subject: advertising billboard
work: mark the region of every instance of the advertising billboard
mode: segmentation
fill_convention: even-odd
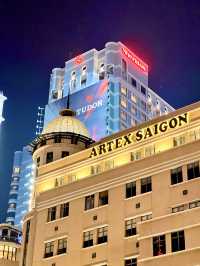
[[[70,106],[76,113],[76,117],[84,123],[88,130],[92,139],[98,140],[106,136],[106,118],[107,100],[108,80],[103,80],[70,95]],[[58,100],[54,102],[47,105],[45,109],[44,126],[53,119],[59,115],[59,111],[67,107],[67,97]]]

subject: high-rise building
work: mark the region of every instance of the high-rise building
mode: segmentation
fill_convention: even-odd
[[[174,110],[173,108],[152,90],[148,86],[148,65],[143,61],[120,42],[110,42],[105,45],[105,48],[99,51],[95,49],[90,50],[66,62],[64,68],[56,68],[52,70],[50,82],[49,99],[45,112],[44,125],[45,125],[58,115],[60,110],[66,106],[67,97],[70,92],[70,105],[76,112],[79,119],[84,122],[88,129],[92,138],[98,140],[113,133],[140,123]]]
[[[2,121],[3,123],[4,119],[2,115],[3,113],[3,108],[4,102],[7,98],[2,94],[4,93],[0,91],[0,125]]]
[[[19,266],[21,246],[21,231],[20,231],[16,228],[10,225],[6,224],[0,224],[0,265],[5,266]]]
[[[33,187],[34,177],[34,168],[31,154],[27,146],[21,151],[16,151],[14,155],[13,169],[10,189],[8,205],[6,221],[8,223],[16,226],[21,229],[23,217],[28,212],[30,204],[31,198],[31,192]]]
[[[200,189],[200,101],[168,114],[117,133],[105,138],[93,144],[84,125],[74,116],[72,110],[65,110],[56,118],[46,125],[41,135],[32,142],[33,158],[37,165],[37,170],[32,211],[25,216],[23,228],[24,242],[21,266],[63,265],[88,266],[159,266],[177,265],[186,266],[198,265],[200,260]]]
[[[70,105],[76,112],[77,117],[87,126],[91,136],[95,141],[113,133],[140,123],[159,115],[166,114],[174,109],[153,91],[148,86],[148,66],[139,58],[125,46],[120,42],[110,42],[106,44],[104,49],[100,51],[93,49],[66,62],[64,68],[53,68],[50,80],[49,99],[45,109],[44,123],[45,125],[58,116],[60,110],[66,107],[68,94],[70,93]],[[6,221],[14,223],[20,228],[21,222],[24,215],[28,210],[28,203],[30,200],[30,188],[33,178],[31,171],[32,159],[26,149],[21,152],[21,174],[17,186],[14,186],[18,191],[13,191],[13,179],[16,179],[14,172],[13,173],[9,203]],[[43,126],[43,120],[44,110],[40,106],[38,110],[37,128],[36,135],[40,134]],[[13,171],[16,169],[14,160]]]

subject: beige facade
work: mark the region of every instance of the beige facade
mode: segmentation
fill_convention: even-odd
[[[200,103],[196,103],[136,127],[121,132],[104,139],[86,148],[80,140],[70,142],[70,156],[61,159],[62,149],[67,149],[68,141],[61,139],[60,143],[53,143],[53,138],[47,140],[41,145],[40,141],[36,142],[33,156],[38,165],[34,197],[34,209],[25,217],[23,229],[24,240],[23,241],[21,266],[62,266],[66,265],[81,266],[137,266],[154,266],[158,265],[167,266],[195,266],[200,265],[200,109]],[[56,154],[51,163],[45,163],[45,159],[50,151]]]

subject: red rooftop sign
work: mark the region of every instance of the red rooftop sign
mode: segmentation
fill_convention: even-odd
[[[132,62],[133,63],[139,67],[142,71],[147,72],[148,72],[148,66],[140,60],[137,56],[130,52],[126,48],[122,47],[122,50],[123,52]]]

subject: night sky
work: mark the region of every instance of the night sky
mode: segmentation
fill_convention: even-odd
[[[65,61],[74,56],[93,48],[100,49],[104,48],[105,43],[109,41],[120,41],[125,44],[148,64],[150,69],[149,78],[149,86],[174,107],[178,108],[199,100],[200,94],[200,0],[194,0],[145,0],[132,0],[128,1],[110,0],[105,1],[85,0],[34,1],[0,0],[0,90],[3,90],[8,99],[5,104],[4,113],[5,120],[0,130],[0,222],[4,221],[7,205],[10,179],[11,175],[13,156],[15,150],[21,150],[23,145],[28,144],[34,136],[37,110],[37,106],[42,106],[46,104],[48,98],[49,80],[51,69],[55,67],[63,67]]]

